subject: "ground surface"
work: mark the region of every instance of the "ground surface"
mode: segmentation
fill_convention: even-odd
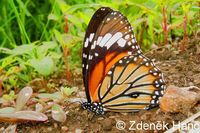
[[[47,132],[53,133],[68,132],[78,132],[76,133],[83,132],[129,132],[131,125],[130,121],[134,121],[137,123],[143,122],[146,123],[158,123],[160,121],[168,123],[168,127],[171,127],[172,121],[176,122],[185,120],[190,115],[197,112],[200,108],[198,103],[191,111],[185,114],[178,113],[174,114],[161,112],[159,108],[154,109],[149,111],[142,111],[138,113],[113,113],[111,112],[107,113],[103,116],[96,116],[81,108],[81,106],[77,103],[69,103],[71,104],[66,103],[65,111],[67,112],[67,119],[65,123],[58,123],[51,119],[51,116],[49,121],[42,123],[28,123],[18,124],[17,128],[17,132],[20,133],[30,132],[34,133]],[[172,48],[162,48],[154,50],[149,51],[146,55],[150,58],[156,60],[156,65],[163,71],[166,81],[168,85],[185,86],[195,86],[200,87],[200,51],[199,40],[189,42],[193,44],[186,47],[187,51],[183,52],[179,52]],[[120,130],[116,128],[116,124],[119,120],[123,121],[127,124],[124,130]],[[0,127],[1,128],[6,127],[9,125],[0,123],[4,127]],[[80,86],[81,91],[84,91],[82,85]],[[143,130],[142,130],[136,132],[148,132]],[[76,81],[81,81],[81,78]],[[157,132],[163,132],[162,130]]]

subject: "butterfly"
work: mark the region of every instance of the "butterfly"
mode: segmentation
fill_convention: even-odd
[[[107,111],[122,112],[135,112],[146,109],[147,110],[152,108],[158,106],[159,102],[159,98],[163,96],[166,85],[163,76],[162,72],[157,68],[151,60],[144,56],[138,44],[134,35],[133,30],[131,26],[126,17],[122,15],[119,11],[115,11],[108,7],[102,7],[97,10],[91,19],[89,23],[87,28],[83,46],[82,59],[82,69],[83,79],[87,100],[87,102],[82,102],[82,107],[96,114],[103,114]]]

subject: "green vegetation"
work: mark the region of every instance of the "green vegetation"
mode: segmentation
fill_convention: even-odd
[[[29,0],[1,0],[0,3],[0,79],[0,93],[2,93],[2,88],[8,92],[9,97],[11,88],[17,89],[24,86],[37,77],[44,79],[48,79],[50,75],[64,71],[65,73],[70,75],[70,72],[81,68],[81,50],[86,27],[93,13],[101,6],[107,6],[120,11],[128,18],[134,30],[138,42],[144,50],[148,50],[154,44],[159,46],[167,44],[172,44],[172,41],[177,37],[184,40],[180,49],[184,51],[184,45],[187,45],[188,36],[194,36],[198,33],[199,13],[199,2],[196,0],[120,0],[102,0],[101,2],[96,0],[72,0],[69,2],[66,0],[33,1]],[[70,76],[67,77],[70,81]]]

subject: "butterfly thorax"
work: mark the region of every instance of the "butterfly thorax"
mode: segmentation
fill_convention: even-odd
[[[103,115],[104,113],[103,105],[99,102],[91,102],[93,103],[87,102],[86,102],[82,103],[83,110],[84,109],[86,109],[92,112],[93,112],[98,115]]]

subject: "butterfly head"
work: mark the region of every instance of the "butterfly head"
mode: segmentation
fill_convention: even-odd
[[[83,109],[86,109],[90,111],[95,113],[97,115],[103,115],[104,114],[104,110],[102,104],[98,102],[88,103],[90,102],[83,102],[82,105]]]

